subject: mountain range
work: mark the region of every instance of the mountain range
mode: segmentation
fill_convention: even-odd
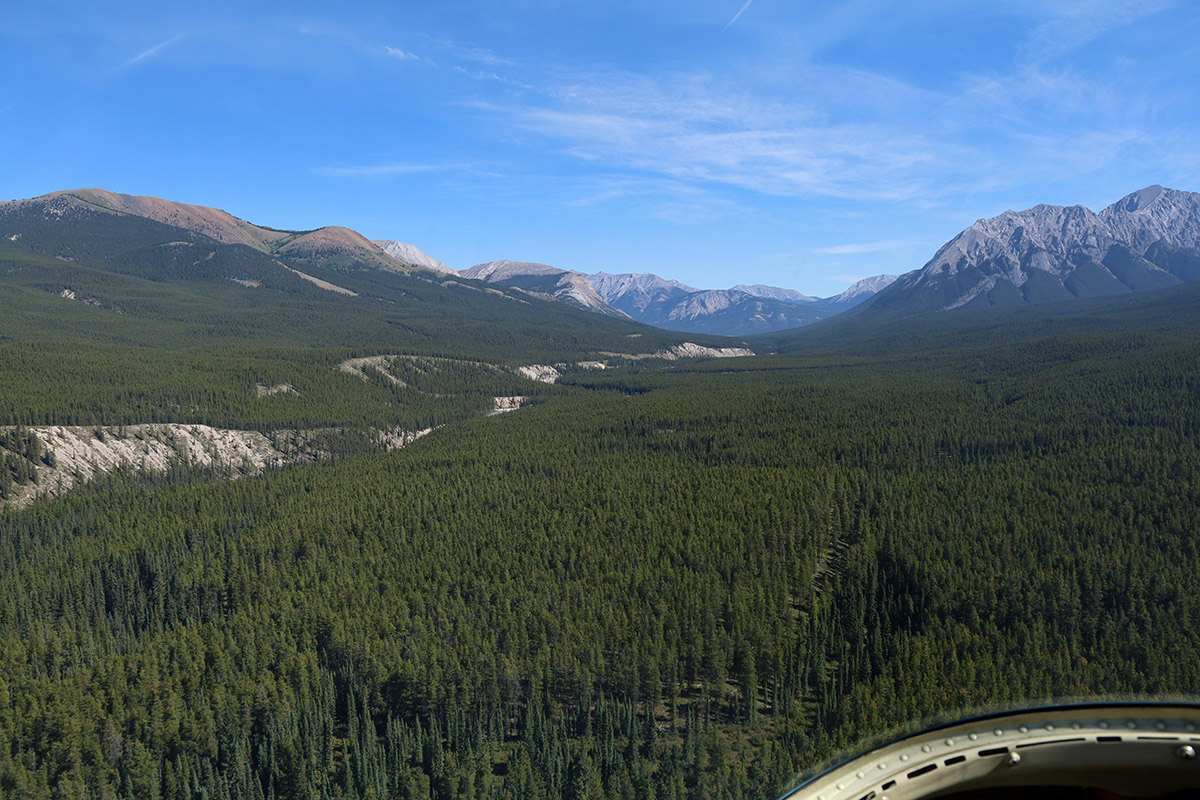
[[[354,230],[334,225],[307,231],[287,231],[250,223],[218,209],[152,197],[129,195],[93,188],[61,191],[9,204],[11,210],[34,203],[64,214],[72,210],[137,217],[188,230],[226,245],[247,247],[311,282],[310,268],[339,272],[375,269],[403,274],[437,273],[504,285],[521,293],[619,319],[628,319],[674,331],[734,336],[771,332],[810,324],[870,298],[892,276],[878,276],[859,283],[834,298],[813,298],[791,289],[758,285],[706,291],[651,274],[587,274],[529,262],[496,261],[457,271],[413,245],[390,239],[369,240]],[[338,283],[320,279],[323,289]]]
[[[779,331],[811,324],[865,301],[896,277],[881,275],[859,281],[841,294],[827,298],[814,298],[791,289],[761,285],[740,285],[727,289],[700,289],[649,273],[584,273],[528,262],[497,261],[480,264],[460,272],[461,276],[536,292],[584,309],[612,316],[620,316],[668,330],[730,336],[742,336]]]
[[[48,209],[48,213],[61,215],[73,209],[139,217],[197,233],[227,245],[242,245],[265,254],[295,262],[320,264],[324,268],[369,267],[408,273],[412,265],[387,255],[358,232],[339,226],[329,226],[302,232],[280,230],[251,224],[221,210],[150,197],[121,194],[99,189],[83,189],[57,192],[27,201],[17,201],[17,205],[35,203]]]
[[[463,271],[463,276],[530,288],[539,281],[543,291],[584,308],[612,315],[612,308],[635,320],[666,329],[739,336],[774,332],[808,325],[854,308],[853,319],[893,319],[931,312],[1065,301],[1157,289],[1200,279],[1200,195],[1153,185],[1130,194],[1097,213],[1081,205],[1068,206],[1042,205],[977,221],[941,247],[923,267],[900,276],[880,275],[860,281],[835,297],[815,298],[788,288],[741,284],[724,290],[703,290],[651,274],[578,273],[547,266],[497,262]],[[563,286],[581,286],[585,277],[604,306],[588,293],[584,303],[579,291],[569,298]]]
[[[392,247],[395,257],[352,230],[339,227],[286,231],[249,223],[222,210],[85,188],[0,204],[0,287],[5,293],[6,321],[45,338],[70,331],[125,344],[188,346],[247,340],[316,347],[404,347],[405,351],[491,355],[501,359],[596,360],[603,353],[656,352],[685,344],[679,335],[643,326],[618,314],[606,318],[527,291],[468,280],[436,269],[420,251]],[[724,347],[729,341],[693,337],[692,343]],[[632,336],[646,349],[630,349]]]
[[[241,250],[234,260],[241,266],[227,277],[242,283],[261,283],[264,274],[281,271],[325,289],[356,295],[343,278],[350,274],[361,280],[375,274],[406,275],[440,286],[480,287],[476,280],[512,299],[547,301],[604,316],[674,331],[729,336],[763,334],[805,326],[854,309],[844,320],[893,319],[931,312],[1065,301],[1162,288],[1200,279],[1200,195],[1153,185],[1132,193],[1097,213],[1083,206],[1040,205],[979,220],[942,246],[922,268],[900,276],[880,275],[860,281],[837,296],[816,299],[793,289],[745,283],[726,289],[701,289],[653,274],[600,272],[589,274],[531,262],[491,261],[458,272],[409,243],[393,240],[371,240],[350,229],[333,225],[309,231],[286,231],[250,223],[217,209],[96,189],[57,192],[34,199],[1,204],[4,218],[29,212],[42,221],[89,214],[88,234],[67,247],[25,239],[37,226],[6,235],[11,244],[63,260],[85,258],[98,247],[99,221],[124,217],[151,221]],[[198,261],[187,267],[178,248],[193,243],[182,240],[158,244],[167,250],[139,256],[148,270],[165,269],[191,275],[215,266]]]
[[[501,260],[476,265],[459,273],[462,277],[492,283],[499,283],[549,299],[554,299],[575,307],[613,317],[631,319],[629,315],[609,305],[598,293],[587,277],[578,272],[561,270],[544,264]]]
[[[893,318],[928,312],[1054,302],[1150,290],[1200,280],[1200,195],[1153,185],[1130,194],[1096,214],[1084,206],[1039,205],[1021,212],[1008,211],[995,217],[980,220],[943,245],[924,267],[902,276],[855,312],[859,315]]]

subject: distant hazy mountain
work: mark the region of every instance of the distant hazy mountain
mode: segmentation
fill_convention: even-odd
[[[795,290],[761,285],[739,285],[731,289],[703,290],[649,273],[585,274],[527,262],[498,261],[475,266],[459,273],[464,277],[489,281],[557,297],[577,306],[605,313],[619,312],[637,321],[671,330],[734,336],[771,332],[803,326],[833,315],[871,296],[877,286],[885,285],[893,276],[879,276],[860,282],[857,290],[826,300],[811,297]],[[580,283],[586,281],[597,296],[593,300]]]
[[[792,289],[757,284],[753,285],[739,284],[732,289],[757,296],[776,299],[797,304],[811,304],[815,307],[821,307],[835,313],[845,310],[865,301],[895,280],[897,275],[876,275],[857,282],[838,295],[824,298],[813,297]]]
[[[601,272],[589,277],[600,296],[611,306],[624,311],[635,320],[671,330],[729,335],[746,335],[776,331],[809,324],[834,313],[816,304],[800,304],[767,296],[758,296],[739,289],[701,290],[651,274],[610,274]]]
[[[502,260],[479,264],[460,272],[461,277],[506,285],[557,300],[579,308],[613,317],[630,318],[627,314],[608,305],[595,290],[583,274],[537,263],[506,261]]]
[[[413,245],[402,242],[390,240],[370,240],[374,245],[401,263],[409,264],[449,274],[456,274],[456,270],[446,265],[442,262],[432,257]]]
[[[895,281],[900,276],[883,274],[863,279],[853,284],[840,294],[823,299],[819,302],[841,311],[866,301]]]
[[[1200,196],[1153,185],[1125,197],[1097,214],[1082,206],[1040,205],[1022,212],[1008,211],[994,218],[979,220],[942,247],[922,269],[903,275],[864,306],[863,314],[902,316],[930,311],[1037,303],[1118,294],[1152,289],[1200,279]]]
[[[770,298],[795,303],[802,303],[819,302],[819,298],[812,297],[795,290],[759,284],[750,285],[738,284],[731,289],[756,296]]]
[[[610,274],[603,272],[588,275],[589,280],[598,293],[605,298],[625,298],[625,303],[638,307],[655,302],[660,302],[662,298],[702,291],[677,281],[665,279],[653,274],[643,273],[632,273]]]

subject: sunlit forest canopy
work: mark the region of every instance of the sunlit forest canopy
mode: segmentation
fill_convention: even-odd
[[[394,454],[365,454],[222,483],[187,471],[164,478],[122,474],[0,520],[0,791],[15,797],[206,797],[770,797],[843,746],[925,716],[1031,697],[1197,693],[1198,530],[1200,333],[1185,315],[1161,329],[1061,332],[1022,341],[908,348],[878,357],[865,349],[578,374],[537,408],[456,423]]]

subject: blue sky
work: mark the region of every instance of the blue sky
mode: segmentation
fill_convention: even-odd
[[[1190,1],[1051,0],[888,2],[881,0],[677,0],[591,3],[520,0],[365,3],[42,2],[7,7],[0,19],[0,200],[87,186],[219,207],[258,224],[297,230],[335,223],[416,245],[456,268],[496,259],[539,261],[582,271],[651,272],[706,288],[761,282],[828,296],[861,276],[919,268],[944,241],[978,218],[1043,202],[1101,207],[1149,183],[1200,191],[1200,6]]]

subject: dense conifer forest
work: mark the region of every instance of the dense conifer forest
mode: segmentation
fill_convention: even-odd
[[[166,476],[118,474],[0,519],[0,795],[16,798],[304,798],[772,798],[840,749],[924,717],[1022,699],[1199,693],[1200,463],[1200,328],[1193,312],[1163,324],[1088,326],[1027,337],[989,335],[889,347],[825,347],[821,352],[570,374],[536,406],[493,418],[469,415],[396,453],[366,453],[225,482],[185,468]],[[34,381],[0,412],[21,425],[69,416],[92,423],[134,399],[99,408],[107,393],[80,389],[77,403],[44,394]],[[337,380],[332,353],[287,348],[287,359],[314,359],[312,392],[262,424],[340,415],[363,421],[388,405],[379,398],[344,411],[315,382]],[[4,442],[6,465],[41,457],[15,438]],[[107,341],[101,354],[117,363],[136,346]],[[261,349],[210,369],[246,371]],[[253,421],[248,405],[229,404],[226,418]],[[181,355],[178,370],[204,368]]]

